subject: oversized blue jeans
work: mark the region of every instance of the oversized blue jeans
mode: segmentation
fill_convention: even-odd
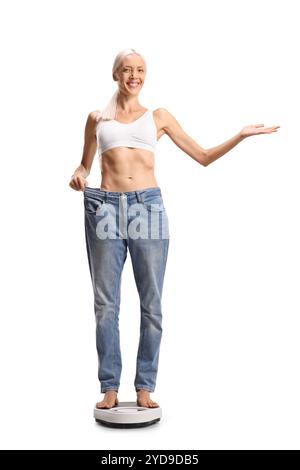
[[[154,393],[158,369],[159,354],[162,332],[162,295],[164,278],[169,246],[169,222],[160,187],[153,187],[135,191],[121,192],[108,191],[86,186],[83,192],[86,248],[94,295],[94,308],[96,323],[96,342],[98,357],[98,376],[103,394],[106,390],[119,390],[122,365],[119,331],[119,321],[121,276],[128,250],[131,257],[135,281],[140,301],[140,336],[136,363],[135,390],[143,389]]]

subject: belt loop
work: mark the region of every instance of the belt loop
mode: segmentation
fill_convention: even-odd
[[[143,197],[141,195],[139,191],[135,191],[135,192],[138,202],[143,202]]]
[[[104,198],[105,196],[105,202],[107,202],[108,198],[108,192],[106,191],[104,191],[105,195]]]

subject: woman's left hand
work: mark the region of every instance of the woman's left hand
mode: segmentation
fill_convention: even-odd
[[[269,134],[273,132],[277,132],[277,129],[281,127],[279,126],[274,126],[265,128],[263,124],[258,124],[254,125],[250,125],[243,128],[240,132],[241,137],[243,138],[248,137],[253,135],[264,134]]]

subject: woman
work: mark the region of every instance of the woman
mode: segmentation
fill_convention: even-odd
[[[122,365],[119,335],[119,318],[121,273],[129,250],[132,262],[135,280],[139,295],[141,315],[139,344],[136,367],[135,386],[138,406],[153,407],[160,406],[149,397],[155,389],[162,329],[161,298],[169,245],[169,235],[168,218],[161,191],[154,175],[154,152],[157,141],[165,134],[182,150],[201,165],[206,166],[225,154],[245,138],[254,135],[276,132],[280,125],[264,129],[263,124],[246,126],[235,136],[218,146],[206,150],[185,133],[175,118],[164,107],[152,111],[140,105],[138,97],[146,76],[146,61],[135,49],[125,49],[116,56],[112,69],[113,80],[118,82],[118,88],[104,110],[91,112],[88,116],[85,129],[85,142],[81,163],[74,173],[69,184],[73,190],[83,191],[84,199],[86,247],[94,294],[94,306],[96,321],[96,342],[99,362],[98,373],[103,399],[95,405],[99,408],[110,408],[118,404],[118,393]],[[101,188],[92,188],[87,185],[87,180],[97,148],[101,162]]]

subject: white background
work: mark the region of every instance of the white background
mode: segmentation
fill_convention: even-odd
[[[299,70],[297,66],[299,35],[295,1],[166,1],[160,2],[122,1],[17,1],[1,2],[1,220],[1,398],[0,443],[6,449],[299,449],[300,390],[299,371],[299,130]],[[206,168],[196,163],[165,135],[158,144],[156,155],[156,177],[168,212],[171,235],[163,296],[164,327],[156,391],[151,395],[162,407],[163,419],[152,427],[135,430],[114,430],[95,424],[92,406],[100,397],[97,371],[92,290],[85,247],[82,192],[75,192],[67,185],[82,156],[84,128],[88,112],[104,107],[116,89],[110,73],[115,55],[128,46],[144,54],[149,69],[139,99],[142,106],[153,109],[164,107],[172,113],[186,132],[206,149],[220,144],[250,124],[281,125],[277,133],[250,137]],[[135,400],[134,379],[139,327],[139,303],[129,255],[122,276],[120,323],[123,366],[119,399]],[[97,155],[87,183],[97,188],[101,183]]]

